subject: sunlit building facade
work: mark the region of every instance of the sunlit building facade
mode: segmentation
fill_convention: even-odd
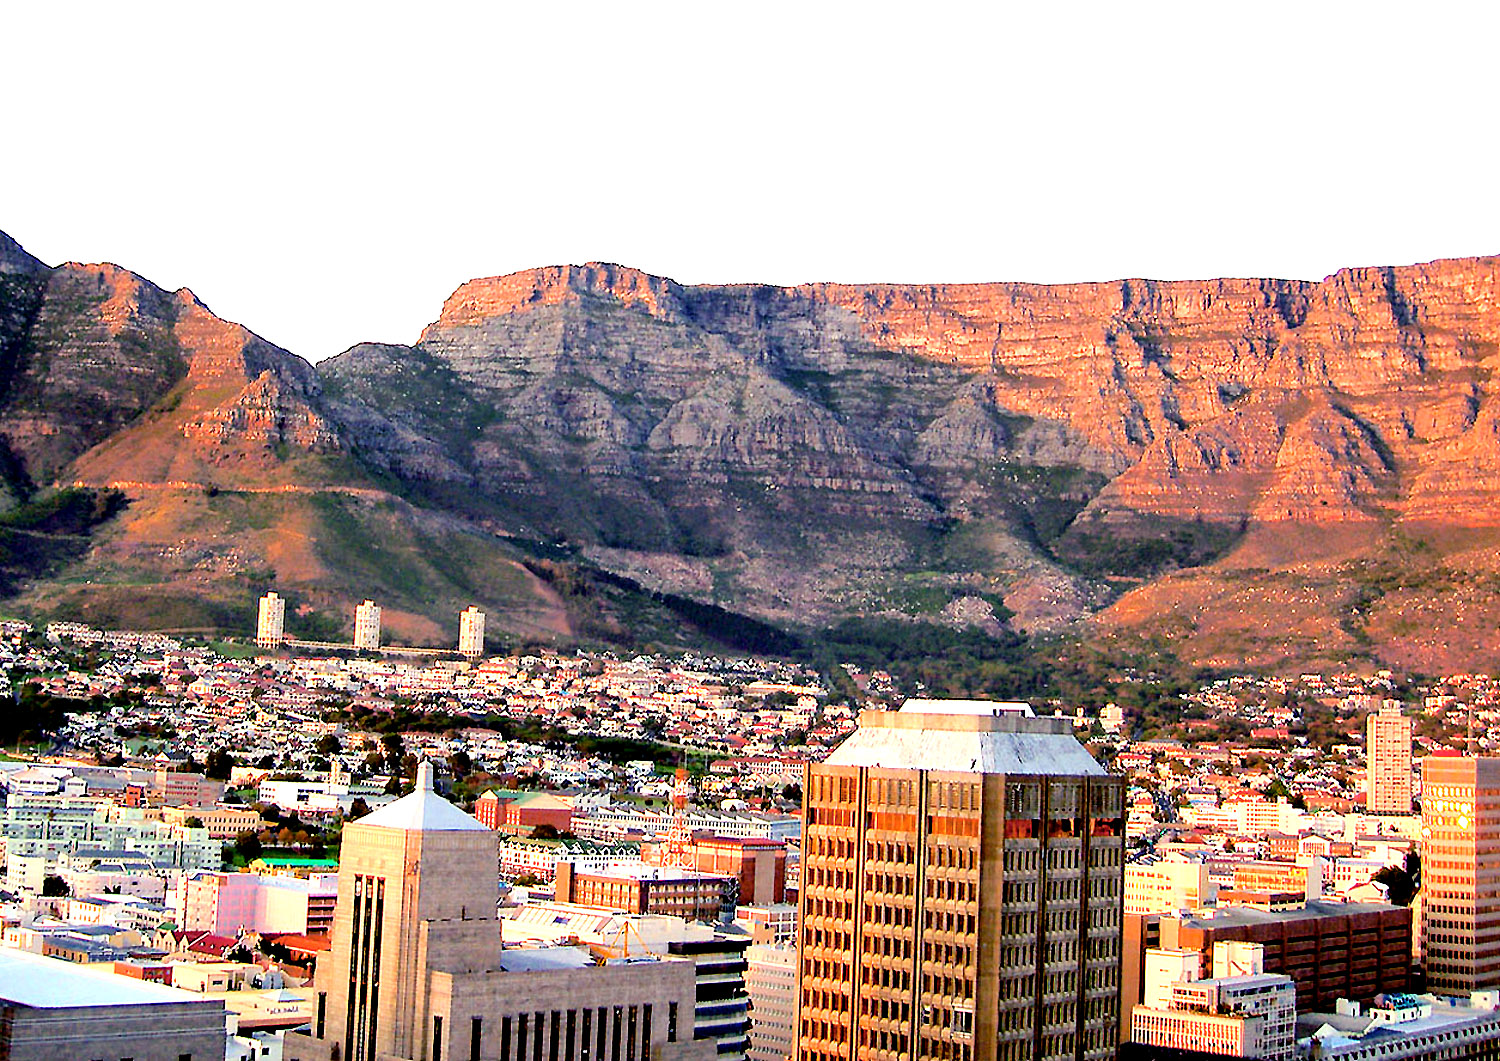
[[[1431,754],[1422,763],[1422,885],[1423,889],[1422,950],[1429,991],[1441,994],[1463,994],[1500,986],[1500,759]]]
[[[1108,1061],[1117,1042],[1124,828],[1122,778],[1109,776],[1075,740],[1068,720],[1034,717],[1024,704],[909,700],[901,711],[865,711],[858,730],[822,764],[809,764],[805,781],[806,818],[801,893],[798,1040],[800,1061],[1064,1061]]]

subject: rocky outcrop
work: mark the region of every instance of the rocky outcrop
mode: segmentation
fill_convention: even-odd
[[[848,285],[690,287],[607,263],[540,269],[464,283],[410,350],[357,348],[319,367],[333,392],[358,394],[380,423],[348,421],[361,449],[386,467],[463,481],[544,533],[597,544],[648,576],[654,553],[666,584],[689,593],[707,574],[674,584],[675,558],[711,543],[704,564],[731,597],[808,607],[808,595],[786,583],[812,581],[857,609],[878,604],[886,592],[857,589],[923,563],[958,566],[948,544],[954,524],[986,527],[987,550],[971,562],[996,565],[1023,620],[1043,621],[1033,600],[1094,599],[1058,561],[1053,546],[1071,521],[1112,534],[1158,534],[1173,521],[1224,525],[1494,522],[1500,485],[1483,470],[1500,456],[1487,403],[1500,321],[1497,258],[1342,271],[1322,282],[1239,280],[1078,284]],[[417,366],[459,399],[461,432],[409,387],[374,387],[394,363]],[[945,581],[959,600],[967,577],[955,570]]]
[[[319,381],[311,366],[238,325],[219,319],[186,289],[170,294],[120,266],[67,264],[41,274],[25,273],[40,282],[33,310],[14,335],[0,403],[0,436],[29,482],[42,485],[62,477],[90,482],[195,479],[207,468],[231,469],[231,476],[274,476],[281,461],[295,453],[325,453],[339,449],[337,429],[318,409]],[[186,449],[171,442],[172,435],[188,443]]]
[[[47,266],[0,240],[0,437],[31,481],[199,482],[258,489],[312,483],[366,489],[371,477],[421,503],[512,534],[560,542],[646,584],[796,623],[884,611],[989,627],[1008,608],[1012,623],[1037,629],[1069,624],[1136,584],[1153,584],[1152,609],[1178,585],[1211,602],[1213,573],[1158,583],[1164,571],[1213,560],[1247,533],[1263,544],[1299,527],[1354,544],[1445,527],[1487,539],[1500,513],[1500,258],[1344,270],[1322,281],[1234,280],[1070,284],[690,286],[614,264],[546,267],[463,283],[414,345],[361,344],[315,368],[213,314],[188,292],[166,293],[118,266]]]

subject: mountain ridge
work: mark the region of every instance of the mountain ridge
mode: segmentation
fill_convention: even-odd
[[[244,490],[382,491],[479,533],[562,543],[580,559],[659,591],[732,607],[783,624],[817,626],[868,613],[1041,631],[1068,629],[1102,609],[1105,627],[1147,632],[1191,598],[1197,623],[1256,579],[1289,578],[1298,564],[1260,564],[1277,535],[1325,540],[1318,618],[1326,644],[1283,644],[1263,630],[1246,659],[1381,654],[1381,603],[1346,604],[1360,581],[1346,566],[1407,540],[1485,539],[1500,522],[1500,413],[1491,382],[1500,348],[1500,257],[1340,270],[1321,282],[1237,279],[1070,284],[687,285],[614,263],[543,267],[461,283],[414,344],[359,344],[314,366],[211,314],[189,295],[162,306],[160,290],[97,266],[50,269],[34,320],[0,332],[0,349],[26,347],[0,391],[0,431],[24,469],[96,485],[180,481]],[[140,386],[123,389],[94,428],[48,420],[48,411],[95,397],[68,358]],[[1231,650],[1205,634],[1188,654],[1215,661]],[[1489,554],[1470,545],[1451,555],[1486,572]],[[0,322],[24,316],[15,297],[2,297]],[[1422,564],[1446,568],[1451,554],[1440,544]],[[1400,650],[1435,661],[1443,648]],[[1364,543],[1337,544],[1358,527]]]

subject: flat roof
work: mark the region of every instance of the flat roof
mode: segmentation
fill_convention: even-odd
[[[1251,906],[1229,906],[1210,908],[1214,911],[1206,917],[1207,910],[1201,909],[1179,919],[1184,926],[1207,929],[1223,926],[1239,926],[1388,912],[1410,909],[1389,904],[1374,902],[1342,902],[1323,900],[1307,900],[1305,906],[1281,910],[1268,910]]]
[[[1105,776],[1106,771],[1074,737],[1070,720],[1046,717],[1036,718],[1016,713],[983,714],[865,710],[856,729],[826,759],[827,766],[840,766],[1015,775]]]
[[[199,995],[102,970],[89,969],[73,963],[0,947],[0,998],[17,1005],[44,1009],[197,1003],[222,1006]]]

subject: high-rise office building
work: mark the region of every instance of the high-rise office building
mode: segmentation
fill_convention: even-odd
[[[1422,761],[1422,950],[1428,989],[1434,993],[1463,995],[1478,990],[1500,987],[1500,757],[1475,758],[1435,752]]]
[[[1412,721],[1401,714],[1400,703],[1387,699],[1368,716],[1366,728],[1367,784],[1367,811],[1376,814],[1410,814],[1412,810]]]
[[[461,654],[472,657],[480,656],[484,653],[485,626],[486,614],[475,606],[470,606],[460,614],[460,627],[458,645],[458,650]]]
[[[380,647],[381,633],[381,608],[371,600],[367,599],[356,607],[353,648],[375,650]]]
[[[910,700],[898,711],[866,711],[857,730],[824,763],[807,766],[804,787],[806,813],[801,892],[798,1042],[801,1061],[917,1061],[1108,1061],[1117,1042],[1124,831],[1123,780],[1106,774],[1073,737],[1070,719],[1036,718],[1025,704]]]
[[[275,591],[267,593],[260,599],[257,626],[257,644],[263,647],[278,647],[284,639],[285,602]]]

